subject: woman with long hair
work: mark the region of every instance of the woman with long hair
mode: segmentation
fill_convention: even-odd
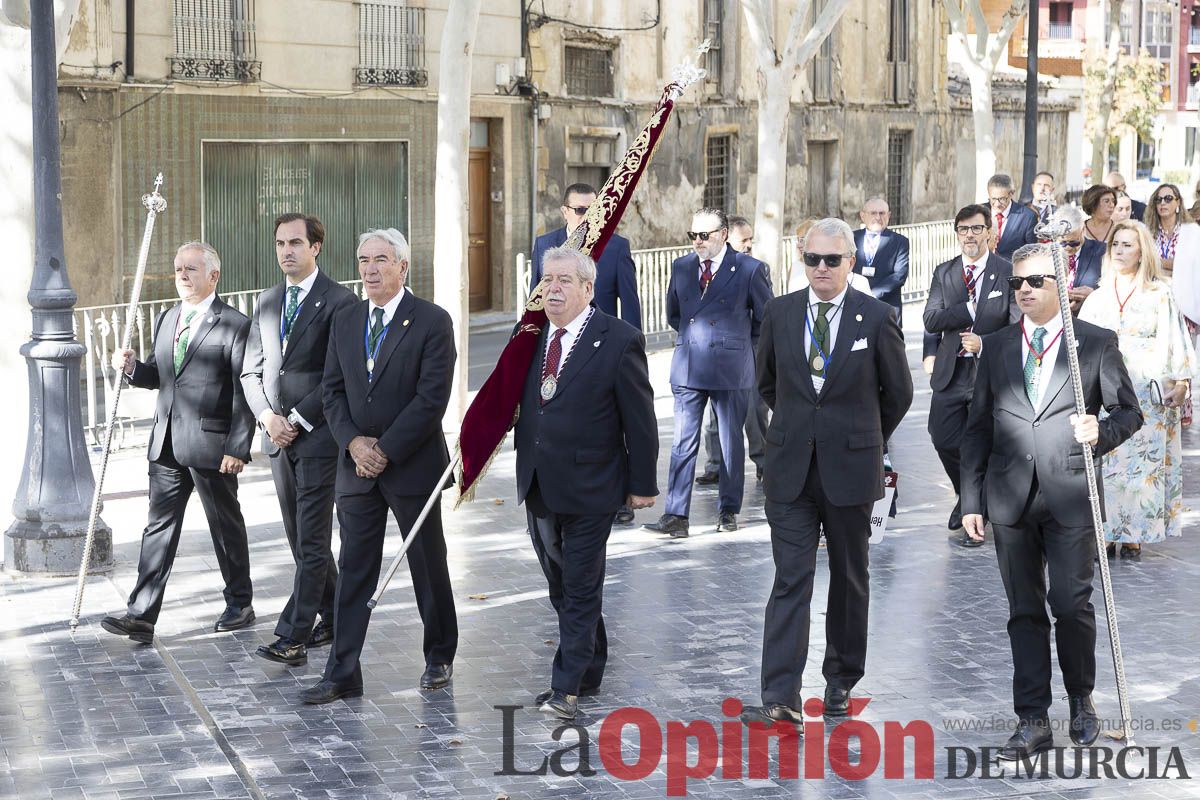
[[[1179,189],[1174,184],[1161,184],[1152,196],[1145,215],[1145,222],[1155,241],[1165,276],[1172,278],[1177,257],[1194,270],[1196,266],[1196,260],[1200,255],[1200,227],[1195,224],[1190,214],[1184,207]]]
[[[1140,558],[1141,546],[1182,534],[1183,465],[1181,435],[1181,407],[1189,401],[1191,379],[1197,365],[1194,349],[1168,284],[1161,276],[1161,262],[1156,241],[1144,224],[1131,220],[1113,224],[1100,285],[1083,303],[1078,318],[1117,332],[1119,347],[1136,392],[1146,424],[1120,446],[1103,457],[1103,485],[1106,515],[1105,530],[1109,556],[1115,555],[1116,543],[1121,543],[1121,558]]]
[[[1090,217],[1085,224],[1084,238],[1106,242],[1113,224],[1112,215],[1116,207],[1117,195],[1115,190],[1103,184],[1098,184],[1090,187],[1083,193],[1080,204],[1083,210]]]

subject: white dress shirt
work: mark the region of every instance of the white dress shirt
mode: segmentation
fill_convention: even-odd
[[[725,244],[715,257],[711,261],[711,266],[710,270],[711,276],[715,278],[720,265],[723,261],[726,255],[728,248],[728,244]],[[697,282],[703,274],[704,270],[703,264],[706,259],[700,258],[697,275]]]
[[[177,341],[182,330],[184,321],[190,313],[196,312],[190,322],[190,329],[188,345],[189,350],[196,339],[196,335],[215,299],[216,295],[215,291],[197,304],[193,305],[185,301],[181,301],[180,312],[177,324],[175,341]]]
[[[1025,364],[1030,352],[1029,342],[1032,342],[1035,329],[1041,327],[1045,329],[1042,345],[1047,348],[1042,358],[1042,365],[1035,374],[1038,388],[1037,402],[1033,404],[1035,412],[1040,412],[1045,402],[1046,396],[1062,340],[1063,323],[1061,316],[1056,314],[1052,319],[1040,326],[1031,321],[1027,316],[1023,316],[1022,323],[1024,334],[1022,338],[1020,367],[1023,375]]]
[[[383,321],[384,326],[389,325],[405,295],[408,288],[402,288],[400,292],[381,308],[384,310]],[[369,304],[368,319],[368,327],[374,323],[375,311],[379,306],[372,301]]]
[[[869,267],[875,257],[876,256],[881,236],[881,232],[874,232],[869,230],[865,232],[863,250]]]
[[[572,320],[564,326],[558,326],[550,321],[546,343],[546,349],[543,354],[543,368],[551,340],[558,330],[566,328],[560,341],[561,353],[555,377],[560,374],[575,341],[582,332],[594,309],[590,306],[582,311]]]
[[[833,303],[826,316],[829,325],[828,348],[825,354],[827,372],[831,355],[836,343],[849,283],[839,294],[829,301],[823,301],[809,289],[809,305],[807,311],[807,324],[805,324],[804,346],[805,364],[811,364],[810,356],[812,349],[812,334],[815,330],[816,322],[820,317],[819,304],[825,302]],[[809,370],[815,391],[820,392],[824,384],[824,378],[818,375],[812,374]]]

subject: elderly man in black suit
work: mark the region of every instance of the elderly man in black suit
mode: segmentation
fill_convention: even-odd
[[[532,543],[548,582],[550,599],[559,619],[559,639],[549,688],[535,698],[542,710],[568,720],[577,716],[578,696],[595,693],[601,684],[607,658],[607,636],[602,611],[606,545],[617,510],[623,505],[636,509],[651,507],[658,492],[656,476],[658,434],[643,338],[637,330],[592,305],[596,267],[590,258],[578,250],[562,247],[548,250],[543,261],[547,324],[543,329],[539,348],[527,375],[515,433],[518,500],[525,503]]]
[[[367,604],[376,589],[381,567],[388,511],[394,514],[403,536],[417,536],[407,554],[418,611],[424,626],[423,652],[426,666],[420,681],[421,689],[435,689],[448,684],[459,637],[439,504],[435,502],[419,533],[411,530],[429,495],[450,486],[439,482],[450,460],[441,424],[449,401],[456,355],[451,317],[441,308],[417,297],[404,286],[409,270],[409,246],[403,234],[391,228],[366,231],[360,236],[356,255],[367,299],[344,310],[332,321],[324,374],[323,413],[340,451],[336,481],[336,499],[341,541],[332,646],[321,682],[299,693],[302,701],[315,705],[364,693],[360,659],[371,614]]]
[[[987,182],[988,201],[991,210],[995,241],[994,251],[1003,259],[1009,260],[1016,249],[1024,245],[1038,241],[1034,231],[1038,221],[1038,216],[1033,210],[1014,201],[1015,188],[1012,178],[1006,174],[995,174]]]
[[[1062,242],[1068,261],[1068,292],[1072,313],[1077,314],[1082,303],[1099,285],[1104,257],[1106,250],[1104,242],[1084,237],[1084,229],[1086,218],[1083,212],[1076,206],[1064,206],[1057,209],[1051,217],[1050,221],[1063,221],[1070,225],[1071,231]]]
[[[241,380],[248,403],[263,430],[262,447],[270,461],[285,530],[296,568],[291,595],[275,627],[276,642],[260,646],[255,654],[267,660],[292,666],[307,663],[307,648],[329,644],[333,635],[333,604],[337,573],[330,548],[338,447],[325,421],[322,405],[322,382],[331,321],[339,310],[355,303],[355,295],[319,270],[317,260],[326,232],[318,217],[288,212],[275,221],[275,251],[286,280],[261,293],[253,316]]]
[[[934,446],[957,496],[960,492],[960,472],[959,449],[970,405],[982,335],[998,330],[1016,319],[1019,314],[1007,281],[1011,274],[1011,263],[987,251],[991,224],[988,207],[972,204],[959,210],[955,217],[954,226],[962,255],[935,267],[923,316],[926,331],[925,354],[936,344],[930,384],[932,389],[928,428]],[[961,530],[961,506],[957,500],[948,520],[948,527],[952,532]],[[976,547],[978,543],[963,533],[959,541],[964,547]]]
[[[854,232],[856,254],[854,271],[867,278],[874,297],[892,306],[896,313],[898,322],[902,327],[902,291],[908,275],[910,245],[906,237],[888,229],[890,218],[890,208],[885,198],[876,196],[870,199],[864,204],[859,216],[864,227]]]
[[[1071,741],[1080,746],[1094,744],[1101,729],[1091,697],[1095,681],[1096,616],[1091,599],[1096,544],[1081,443],[1092,445],[1098,482],[1102,476],[1098,457],[1120,445],[1142,426],[1143,417],[1114,333],[1084,322],[1074,322],[1080,372],[1087,414],[1077,417],[1050,246],[1036,243],[1016,251],[1012,279],[1022,316],[1019,322],[985,337],[968,425],[962,444],[962,506],[967,534],[982,542],[986,518],[991,521],[1000,570],[1009,606],[1008,630],[1014,662],[1013,696],[1018,725],[998,756],[1014,761],[1054,746],[1047,713],[1051,704],[1050,621],[1046,612],[1047,600],[1053,615],[1058,657],[1069,701]]]
[[[181,302],[158,315],[153,326],[153,350],[145,362],[136,360],[133,349],[113,353],[113,365],[132,386],[159,390],[149,446],[149,520],[142,537],[137,580],[123,617],[105,617],[101,624],[106,631],[145,643],[151,642],[181,534],[187,503],[194,489],[201,499],[225,588],[226,609],[214,625],[217,632],[240,629],[254,623],[247,534],[238,498],[238,475],[249,460],[254,423],[239,382],[250,321],[215,295],[220,275],[220,257],[210,244],[192,241],[180,246],[174,260],[175,285]]]
[[[762,706],[746,707],[744,721],[801,724],[802,682],[809,646],[810,609],[819,537],[823,528],[829,556],[830,583],[826,622],[826,652],[822,670],[826,680],[825,713],[835,716],[848,714],[850,693],[865,671],[869,595],[868,546],[872,505],[883,496],[883,447],[911,405],[913,390],[902,333],[889,305],[847,286],[854,263],[855,242],[849,225],[838,219],[824,219],[815,224],[806,236],[804,262],[810,287],[769,302],[757,351],[758,390],[774,412],[766,437],[765,503],[776,573],[765,615],[761,680]]]

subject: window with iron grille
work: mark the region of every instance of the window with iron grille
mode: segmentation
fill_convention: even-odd
[[[833,38],[835,34],[836,27],[822,42],[813,59],[810,71],[810,88],[815,102],[829,102],[832,98],[833,76]],[[827,4],[828,0],[814,0],[811,11],[811,19],[814,24]]]
[[[356,71],[356,84],[363,85],[427,86],[428,78],[425,62],[425,9],[408,7],[403,0],[376,0],[372,2],[359,2],[359,62]]]
[[[911,131],[890,131],[888,138],[886,186],[886,196],[894,223],[906,223],[910,222],[911,138]]]
[[[890,102],[900,104],[906,103],[910,101],[909,79],[909,0],[890,0],[889,13],[888,70],[886,77],[888,84],[887,98]]]
[[[617,156],[617,136],[603,136],[570,134],[567,151],[567,185],[575,183],[585,183],[599,189],[607,179]]]
[[[193,80],[209,80],[249,82],[259,80],[262,65],[256,58],[254,0],[173,0],[174,55],[169,58],[171,78]]]
[[[719,94],[723,91],[722,78],[722,43],[724,32],[724,0],[704,0],[704,21],[701,39],[709,41],[709,49],[706,53],[704,66],[706,73],[705,89],[712,94]]]
[[[565,82],[568,94],[574,96],[607,97],[613,96],[613,49],[570,45],[565,46],[564,62]]]
[[[1073,37],[1072,15],[1073,11],[1073,2],[1051,2],[1049,6],[1049,37],[1053,39],[1069,39]]]
[[[721,209],[730,213],[734,207],[733,149],[734,145],[734,137],[730,134],[708,136],[706,146],[704,207]]]

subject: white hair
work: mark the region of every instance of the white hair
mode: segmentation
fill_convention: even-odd
[[[804,239],[805,245],[815,235],[821,235],[835,238],[840,237],[844,240],[849,253],[853,254],[856,248],[853,232],[849,225],[841,219],[831,217],[819,220],[806,232]]]
[[[1049,220],[1050,222],[1063,221],[1067,222],[1070,226],[1070,230],[1074,231],[1084,226],[1085,220],[1085,216],[1081,209],[1075,206],[1060,206],[1054,213]]]
[[[597,275],[595,263],[588,255],[572,247],[561,246],[547,250],[543,256],[543,268],[552,261],[569,262],[574,265],[577,275],[582,281],[594,283]]]
[[[219,271],[221,267],[220,257],[216,249],[211,245],[206,242],[198,240],[194,240],[185,243],[177,249],[176,255],[187,249],[195,249],[201,251],[206,269],[206,276],[210,276],[215,272]]]
[[[380,239],[392,246],[397,261],[410,261],[410,247],[404,235],[395,228],[382,228],[369,230],[359,235],[356,251],[362,247],[364,243],[372,239]]]

